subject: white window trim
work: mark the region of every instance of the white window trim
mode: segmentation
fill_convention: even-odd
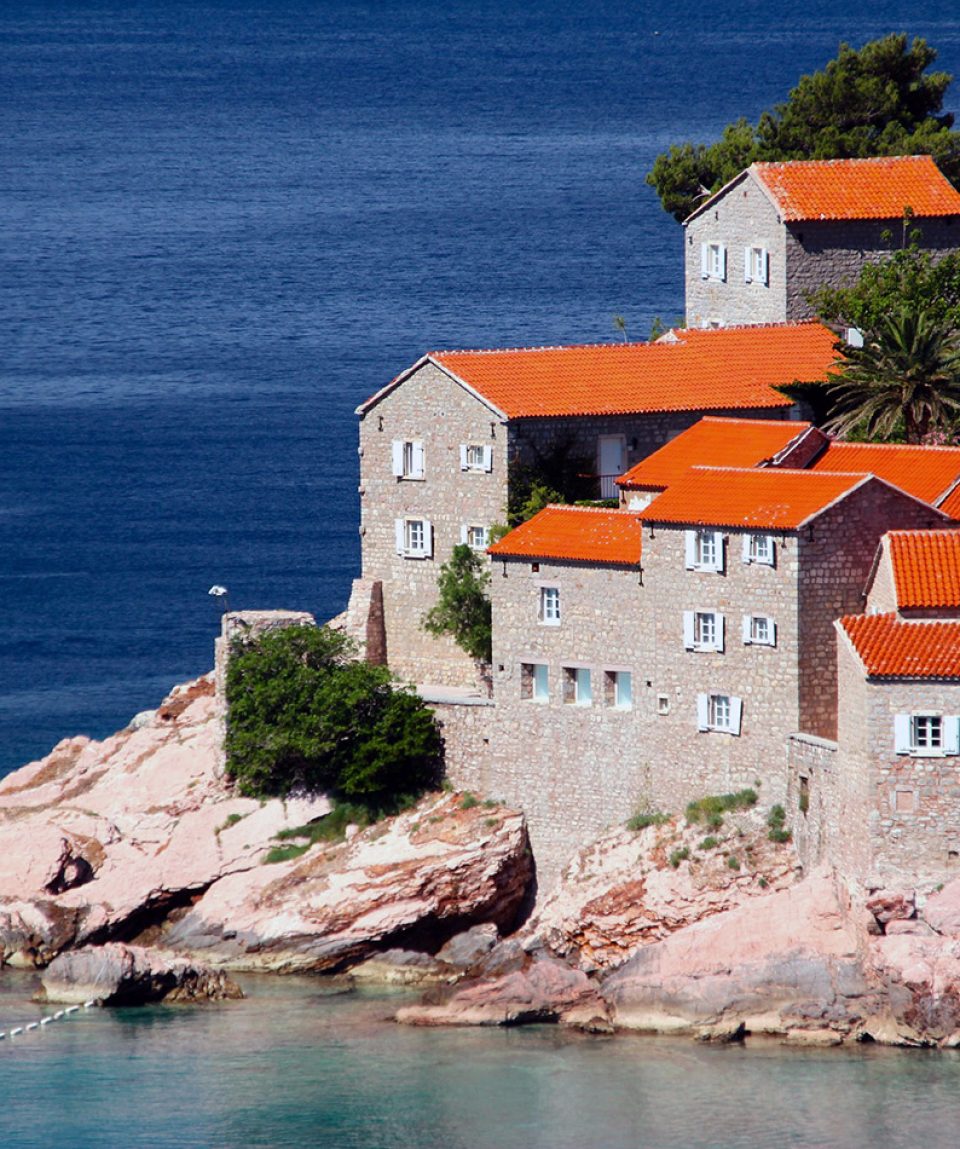
[[[424,455],[424,449],[423,442],[418,440],[393,440],[392,445],[392,473],[397,479],[412,480],[423,480],[425,476]],[[406,463],[406,446],[411,448],[411,464],[408,470]]]
[[[424,559],[431,558],[433,553],[433,530],[431,522],[419,516],[408,516],[395,519],[395,538],[397,554],[407,559]],[[409,524],[416,522],[423,523],[423,547],[414,549],[409,546]]]
[[[894,716],[894,745],[896,753],[919,758],[934,758],[955,756],[960,754],[960,716],[944,714],[940,712],[919,710],[907,713],[899,713]],[[914,735],[915,731],[914,722],[915,718],[941,718],[941,746],[937,748],[920,747],[916,745]]]
[[[723,614],[716,608],[697,607],[693,610],[683,611],[683,623],[684,645],[685,649],[697,652],[711,652],[722,653],[724,649],[724,640],[725,622]],[[712,616],[713,620],[714,637],[712,641],[706,642],[697,639],[697,615]]]
[[[754,645],[776,647],[777,643],[777,630],[775,620],[770,616],[755,614],[742,615],[742,640],[745,645]],[[758,618],[766,621],[768,629],[768,638],[764,640],[754,637],[754,622]]]
[[[724,733],[736,736],[741,735],[742,719],[742,699],[737,696],[729,695],[719,691],[715,691],[707,693],[698,693],[697,698],[697,724],[699,732],[711,732]],[[725,697],[729,700],[730,712],[730,718],[729,725],[719,726],[710,724],[710,717],[711,699]]]
[[[775,567],[776,559],[776,543],[772,535],[765,533],[752,533],[742,535],[742,560],[744,564],[754,564]],[[769,545],[769,557],[759,557],[753,553],[753,540],[759,538],[766,539]]]
[[[727,278],[727,249],[724,243],[717,241],[704,241],[701,245],[701,279],[725,282]]]
[[[704,571],[714,573],[723,573],[724,569],[725,543],[725,535],[720,531],[701,529],[686,529],[685,534],[685,565],[688,570]],[[700,560],[699,536],[712,534],[714,538],[714,558],[712,562],[705,563]]]
[[[562,615],[562,608],[560,598],[560,586],[553,584],[540,584],[538,588],[538,597],[537,616],[539,625],[555,627],[561,625]],[[557,607],[556,618],[547,618],[545,612],[546,591],[555,591]]]
[[[756,283],[763,286],[767,286],[769,282],[769,253],[765,243],[757,243],[744,248],[744,279],[746,283]],[[760,268],[758,273],[756,255],[759,254],[759,260]]]
[[[493,450],[491,445],[475,443],[462,443],[459,448],[460,460],[460,469],[464,472],[483,473],[492,471],[492,460]],[[481,460],[477,462],[471,462],[469,456],[471,449],[481,452]]]
[[[489,529],[481,524],[472,523],[474,524],[462,524],[460,530],[460,541],[462,545],[466,545],[478,553],[486,550],[489,543]],[[474,530],[483,532],[483,541],[479,544],[475,544],[470,541],[470,532]]]

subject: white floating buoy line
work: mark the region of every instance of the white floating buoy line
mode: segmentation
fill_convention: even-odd
[[[83,1007],[76,1005],[70,1006],[42,1018],[38,1021],[15,1027],[7,1031],[0,1031],[0,1041],[8,1037],[12,1038],[31,1031],[40,1029],[52,1023],[63,1019],[75,1013],[92,1008],[100,1004],[99,999],[91,999],[83,1003]]]

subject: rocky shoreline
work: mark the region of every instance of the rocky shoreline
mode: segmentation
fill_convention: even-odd
[[[491,799],[451,793],[428,794],[416,808],[334,842],[296,837],[330,810],[325,798],[260,802],[237,796],[223,775],[219,754],[220,722],[211,676],[175,688],[161,706],[102,743],[73,738],[0,782],[0,814],[6,847],[0,860],[0,947],[4,964],[42,969],[49,1001],[209,1000],[239,995],[228,971],[312,972],[425,988],[422,1003],[399,1010],[397,1021],[420,1025],[508,1025],[550,1021],[591,1032],[638,1030],[728,1041],[761,1034],[800,1044],[869,1040],[898,1045],[960,1047],[960,879],[927,897],[915,890],[851,890],[834,872],[799,873],[790,844],[770,837],[762,812],[733,811],[709,835],[680,817],[611,831],[576,854],[557,888],[535,897],[535,874],[522,814]]]

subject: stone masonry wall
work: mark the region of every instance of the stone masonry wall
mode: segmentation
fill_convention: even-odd
[[[877,565],[867,590],[866,610],[871,613],[882,613],[895,612],[897,608],[897,596],[887,540],[881,542],[881,551],[875,560]]]
[[[471,791],[484,798],[501,797],[497,787],[496,776],[492,768],[490,743],[494,727],[499,718],[491,700],[444,701],[428,698],[426,700],[436,717],[444,743],[444,767],[446,779],[458,790]]]
[[[787,318],[787,295],[785,235],[775,208],[751,175],[747,175],[712,206],[684,225],[684,250],[687,326],[698,327],[718,322],[725,325],[780,323]],[[703,278],[701,266],[701,243],[724,242],[727,250],[726,279]],[[744,249],[749,246],[765,246],[768,252],[768,283],[745,282]]]
[[[449,559],[453,547],[461,543],[461,527],[471,525],[488,527],[504,518],[507,489],[507,440],[505,427],[490,409],[431,364],[426,364],[366,414],[360,423],[362,560],[364,580],[382,580],[388,664],[401,677],[419,682],[473,685],[477,677],[473,662],[448,638],[434,638],[422,630],[419,620],[437,601],[437,579],[441,564]],[[433,525],[433,555],[423,558],[407,558],[397,554],[395,522],[407,516],[424,519]],[[398,478],[393,475],[392,445],[395,440],[424,443],[424,478]],[[461,471],[460,444],[473,444],[492,447],[492,471]]]
[[[832,854],[841,838],[838,798],[837,742],[797,733],[789,737],[787,750],[789,775],[786,806],[787,824],[792,833],[796,852],[802,866],[808,872],[822,862],[832,859]]]
[[[788,224],[786,228],[785,245],[787,278],[785,319],[792,320],[812,318],[814,313],[806,299],[808,294],[825,285],[836,287],[853,284],[866,262],[877,262],[903,245],[903,223],[899,220],[828,221],[805,221]],[[941,256],[960,245],[960,221],[948,217],[914,220],[910,229],[920,231],[920,245]],[[892,239],[885,238],[884,232],[892,233]]]
[[[909,884],[932,887],[960,873],[960,756],[918,757],[895,752],[894,715],[928,710],[943,715],[960,715],[960,684],[925,680],[885,682],[867,681],[846,640],[841,638],[840,675],[845,704],[841,710],[839,772],[844,781],[840,812],[843,822],[833,847],[846,872],[870,886]]]
[[[799,601],[800,623],[800,710],[798,730],[829,739],[837,737],[836,637],[834,621],[844,615],[864,612],[864,594],[879,540],[886,530],[902,528],[929,528],[943,521],[935,511],[877,480],[871,480],[816,518],[811,525],[799,531],[800,563]]]

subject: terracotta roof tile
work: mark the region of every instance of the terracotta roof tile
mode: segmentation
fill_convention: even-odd
[[[801,470],[710,468],[694,467],[681,476],[637,515],[642,521],[703,526],[752,527],[774,530],[798,528],[870,478],[863,475],[818,474]]]
[[[933,503],[949,489],[960,474],[960,448],[904,445],[833,442],[813,461],[810,469],[816,472],[871,473],[924,501]]]
[[[960,621],[903,621],[894,614],[846,616],[838,622],[849,638],[870,677],[881,678],[960,678]]]
[[[754,164],[751,169],[772,195],[784,220],[789,221],[832,219],[901,219],[907,206],[917,218],[960,214],[960,194],[944,176],[929,155],[859,159],[843,159]]]
[[[899,609],[946,608],[953,609],[960,608],[960,530],[894,531],[887,533],[887,543]]]
[[[512,557],[574,560],[635,566],[640,563],[642,531],[635,514],[617,510],[551,505],[489,547],[487,552],[496,557]]]
[[[591,345],[505,350],[434,352],[428,357],[468,386],[509,418],[669,411],[785,408],[792,401],[772,388],[796,381],[815,382],[825,379],[834,360],[834,333],[817,322],[677,332],[676,340],[648,343]],[[357,410],[362,414],[390,390],[388,386]]]
[[[951,519],[960,520],[960,483],[955,488],[946,495],[938,505],[938,509],[951,518]]]
[[[626,488],[643,488],[664,489],[694,465],[741,467],[754,467],[775,455],[812,425],[804,422],[706,417],[628,470],[616,483]]]

